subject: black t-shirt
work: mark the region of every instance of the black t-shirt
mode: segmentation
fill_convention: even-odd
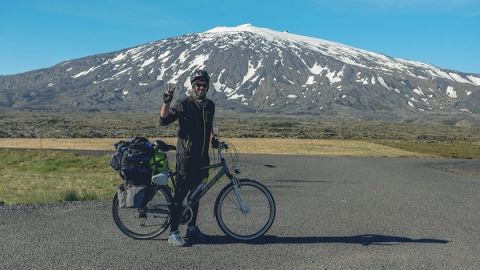
[[[177,144],[177,154],[181,154],[196,159],[208,159],[208,150],[215,110],[215,104],[209,98],[202,101],[198,101],[189,96],[178,101],[171,107],[167,116],[163,118],[160,118],[160,125],[162,126],[167,125],[177,120],[179,121],[178,137]]]

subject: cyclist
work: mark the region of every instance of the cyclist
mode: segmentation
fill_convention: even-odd
[[[171,211],[171,231],[168,239],[168,243],[175,246],[187,246],[186,241],[180,236],[178,227],[181,216],[183,201],[188,193],[193,191],[208,175],[208,170],[200,170],[201,167],[209,165],[209,157],[208,153],[210,141],[213,147],[218,145],[218,141],[214,137],[212,126],[215,109],[215,103],[206,97],[209,87],[210,78],[207,72],[203,70],[196,70],[191,74],[190,81],[192,86],[192,90],[190,95],[183,99],[177,100],[175,104],[170,108],[170,104],[173,98],[173,94],[172,89],[167,88],[163,96],[163,105],[160,112],[160,126],[167,125],[177,120],[179,123],[177,143],[176,168],[177,173],[176,178],[176,186],[172,202]],[[204,239],[206,235],[201,232],[196,224],[199,206],[198,204],[193,207],[193,215],[191,221],[189,222],[185,237],[191,240],[200,240]]]

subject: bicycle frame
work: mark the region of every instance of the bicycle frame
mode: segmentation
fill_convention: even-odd
[[[232,181],[236,181],[236,180],[229,170],[225,159],[222,154],[220,148],[219,150],[220,162],[218,163],[209,165],[201,168],[202,169],[207,170],[215,168],[221,168],[219,172],[212,178],[211,178],[198,194],[194,197],[196,198],[191,198],[191,201],[187,202],[187,206],[190,207],[194,205],[199,202],[202,197],[210,190],[212,186],[216,183],[225,175]]]
[[[218,149],[218,154],[220,158],[220,163],[213,164],[200,168],[208,170],[215,168],[221,168],[219,172],[212,178],[208,182],[196,196],[187,202],[187,206],[184,210],[182,214],[185,214],[188,210],[190,208],[199,202],[202,197],[210,190],[213,185],[225,175],[229,178],[234,187],[236,197],[239,203],[240,208],[244,213],[248,213],[249,209],[243,202],[241,198],[239,190],[238,179],[233,176],[228,167],[225,159],[221,151],[223,147],[221,145]]]

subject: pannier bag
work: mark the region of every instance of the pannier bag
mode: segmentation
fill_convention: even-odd
[[[118,171],[119,170],[121,169],[121,163],[124,152],[127,150],[128,146],[129,143],[124,141],[119,141],[119,142],[115,144],[116,153],[112,154],[110,164],[113,169]]]
[[[126,200],[126,193],[124,184],[120,184],[117,189],[117,196],[119,205],[119,208],[125,208],[127,207]]]
[[[127,148],[124,152],[122,156],[121,162],[121,166],[122,174],[127,182],[135,185],[144,186],[151,184],[152,171],[149,165],[151,160],[153,156],[153,146],[149,143],[147,139],[143,137],[135,137],[129,144]]]
[[[147,195],[147,191],[148,187],[146,186],[127,185],[125,188],[126,193],[125,206],[128,208],[141,208],[145,206],[146,199]]]
[[[118,208],[143,208],[152,198],[154,194],[155,190],[150,186],[139,186],[128,184],[122,184],[117,187]]]

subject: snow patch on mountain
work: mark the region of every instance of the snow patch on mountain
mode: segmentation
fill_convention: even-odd
[[[340,82],[342,81],[343,73],[343,69],[337,73],[336,71],[330,71],[328,68],[326,76],[330,83],[330,85],[334,85],[332,84]]]
[[[89,69],[85,71],[83,71],[71,77],[73,78],[77,78],[88,74],[94,71],[95,70],[101,66],[95,66],[93,67],[92,67]]]
[[[252,77],[254,76],[256,71],[261,67],[262,67],[262,60],[258,62],[256,66],[255,67],[253,63],[250,59],[248,63],[248,68],[247,72],[244,76],[241,85],[242,85],[246,82]]]
[[[424,96],[424,95],[423,91],[419,88],[420,89],[413,89],[413,92],[418,95],[423,96]]]
[[[378,76],[377,79],[381,85],[389,90],[391,90],[391,89],[385,82],[383,78]]]
[[[171,52],[171,51],[168,50],[164,52],[160,55],[159,55],[158,59],[160,60],[168,57]]]
[[[450,77],[451,77],[456,81],[458,82],[471,84],[472,82],[464,78],[457,74],[453,73],[449,73]]]
[[[179,55],[178,60],[180,64],[185,62],[187,58],[187,54],[188,52],[186,51],[184,51]]]
[[[209,54],[203,55],[205,54],[201,54],[195,57],[195,58],[187,69],[188,70],[193,70],[194,66],[195,67],[198,69],[204,69],[206,64],[204,63],[208,60],[210,55]]]
[[[453,98],[457,98],[457,93],[454,89],[454,87],[450,86],[448,86],[446,90],[446,94],[450,97]]]
[[[328,68],[324,67],[322,67],[319,63],[318,65],[315,61],[315,64],[311,67],[310,67],[307,65],[306,65],[308,69],[309,69],[311,73],[315,75],[318,75]]]
[[[221,78],[225,71],[225,69],[223,69],[219,74],[216,81],[212,83],[216,92],[221,92],[225,89],[225,85],[224,85],[221,83],[220,82]]]
[[[232,95],[227,98],[230,100],[235,100],[241,98],[245,97],[244,96],[243,94],[239,94],[233,93]]]
[[[114,63],[118,62],[126,58],[128,54],[126,53],[122,52],[120,53],[115,57],[109,61],[105,62],[107,63],[109,62]]]
[[[155,61],[153,55],[152,57],[144,61],[142,65],[140,67],[142,68],[151,64]]]
[[[115,78],[118,77],[122,74],[128,72],[132,70],[132,67],[130,67],[128,68],[118,72],[111,77]]]
[[[313,85],[311,84],[315,83],[314,76],[309,76],[306,83],[304,84],[309,85]]]
[[[471,76],[471,75],[466,77],[474,84],[480,86],[480,79],[479,77]]]

